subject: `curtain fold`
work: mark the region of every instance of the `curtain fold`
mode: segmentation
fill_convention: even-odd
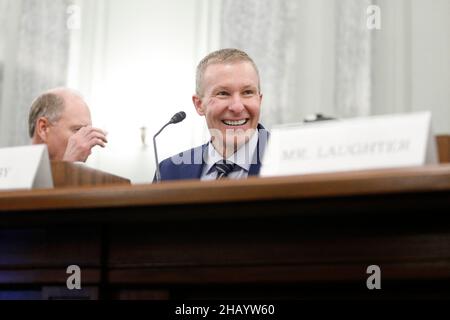
[[[372,2],[368,0],[340,0],[336,8],[336,51],[335,92],[334,96],[336,113],[341,117],[368,116],[371,112],[371,70],[372,66],[371,55],[371,50],[372,46],[371,37],[372,32],[366,26],[366,9]]]
[[[267,125],[279,124],[302,121],[306,115],[313,113],[327,113],[338,117],[370,114],[371,60],[371,39],[370,32],[366,27],[366,10],[370,0],[282,0],[278,1],[264,0],[224,0],[221,21],[221,46],[241,48],[249,53],[260,68],[264,95],[262,113],[262,121]]]
[[[221,29],[221,47],[232,47],[244,50],[253,58],[258,66],[261,76],[264,107],[261,116],[265,125],[269,126],[273,124],[284,122],[288,119],[295,118],[296,110],[289,105],[289,96],[285,92],[294,90],[292,78],[288,76],[295,63],[296,15],[301,5],[301,1],[293,0],[274,1],[270,0],[249,0],[245,1],[233,0],[223,0],[222,4]]]
[[[46,89],[66,85],[69,44],[69,31],[66,24],[68,16],[66,10],[71,1],[67,0],[0,0],[0,6],[2,10],[0,16],[0,24],[4,27],[0,31],[2,41],[0,58],[2,66],[0,112],[0,147],[29,144],[28,129],[28,112],[33,98]]]

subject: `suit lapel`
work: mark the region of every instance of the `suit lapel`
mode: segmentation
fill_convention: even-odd
[[[258,141],[256,151],[253,157],[252,165],[250,166],[249,171],[249,176],[253,176],[258,175],[260,171],[262,158],[264,154],[265,149],[269,137],[269,133],[263,126],[259,124],[258,127]]]
[[[190,150],[191,154],[190,153],[190,158],[193,162],[194,163],[188,165],[184,165],[182,168],[182,172],[180,172],[180,173],[184,179],[200,179],[201,177],[202,171],[204,164],[204,153],[206,149],[207,145],[208,144],[205,144],[201,146]],[[201,159],[197,158],[200,153],[201,155]]]

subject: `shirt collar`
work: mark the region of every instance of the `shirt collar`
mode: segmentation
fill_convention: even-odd
[[[239,148],[236,152],[225,160],[232,162],[248,172],[256,149],[258,140],[258,130],[256,130],[252,136],[249,141]],[[216,151],[212,143],[209,141],[207,148],[205,160],[206,172],[209,173],[213,167],[215,163],[223,160],[222,156]]]

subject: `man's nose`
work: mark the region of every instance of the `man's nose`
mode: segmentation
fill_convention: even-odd
[[[232,97],[232,100],[229,106],[229,110],[235,113],[239,113],[243,111],[245,107],[244,106],[242,99],[240,96],[240,95],[237,94]]]

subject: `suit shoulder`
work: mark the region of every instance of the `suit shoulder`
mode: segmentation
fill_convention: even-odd
[[[200,146],[183,151],[161,161],[160,166],[160,167],[165,166],[185,164],[191,164],[199,162],[202,163],[203,153],[204,148],[208,145],[206,144]]]

